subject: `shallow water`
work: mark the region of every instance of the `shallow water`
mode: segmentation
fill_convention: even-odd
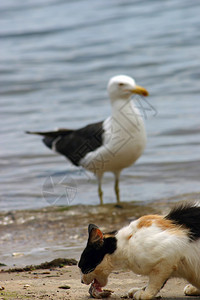
[[[1,103],[0,117],[1,139],[0,155],[1,173],[0,187],[1,191],[0,210],[25,209],[43,207],[53,203],[56,197],[50,199],[42,196],[43,184],[52,176],[55,181],[66,176],[69,182],[76,191],[74,196],[61,198],[57,204],[79,203],[98,204],[95,177],[74,167],[62,157],[51,153],[42,143],[39,137],[25,135],[24,130],[49,130],[58,127],[77,128],[91,122],[104,119],[111,112],[106,92],[107,81],[111,76],[122,73],[133,76],[138,83],[146,87],[151,92],[147,102],[142,104],[147,110],[143,111],[146,122],[148,142],[145,152],[136,165],[124,170],[121,177],[121,196],[124,201],[150,201],[167,197],[183,197],[187,194],[200,192],[199,178],[200,164],[200,124],[199,120],[200,110],[199,100],[200,56],[200,3],[196,1],[139,1],[125,0],[92,2],[88,0],[72,1],[59,1],[31,0],[25,3],[14,1],[0,1],[0,30],[1,50],[0,63],[1,83],[0,87]],[[114,202],[112,175],[107,174],[104,182],[105,202]]]
[[[151,95],[145,102],[135,102],[142,110],[146,124],[148,143],[144,154],[135,165],[123,171],[121,177],[121,199],[128,202],[134,200],[145,204],[158,201],[169,203],[180,200],[198,199],[200,192],[199,176],[200,172],[200,104],[199,100],[200,90],[200,2],[195,0],[138,1],[128,0],[95,1],[83,0],[74,1],[52,0],[31,0],[24,2],[17,0],[2,0],[0,4],[0,79],[0,129],[0,210],[4,211],[33,209],[57,205],[98,204],[96,179],[89,173],[75,167],[63,157],[54,154],[42,144],[40,137],[26,135],[24,130],[50,130],[57,127],[76,128],[106,118],[110,112],[110,105],[107,97],[106,86],[110,77],[117,74],[126,74],[135,78],[137,83],[147,88]],[[43,236],[39,237],[37,246],[26,246],[26,250],[36,260],[46,255],[45,247],[49,247],[48,255],[53,256],[60,249],[68,250],[73,247],[71,252],[76,256],[80,251],[82,241],[74,244],[65,240],[54,249],[52,244],[47,242],[41,243]],[[106,174],[103,184],[104,201],[115,203],[112,174]],[[18,235],[16,251],[23,252],[23,240]],[[63,180],[69,187],[63,190],[57,185],[51,186],[51,179],[55,185]],[[9,223],[2,230],[11,230]],[[30,241],[35,236],[30,234]],[[7,261],[12,262],[11,255]]]

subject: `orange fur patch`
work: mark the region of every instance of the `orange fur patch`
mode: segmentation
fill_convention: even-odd
[[[141,217],[139,220],[138,225],[137,223],[137,228],[139,229],[143,227],[150,227],[155,220],[157,220],[161,218],[163,219],[163,217],[158,215],[148,215]]]
[[[150,227],[153,223],[157,226],[161,228],[163,230],[169,230],[172,232],[173,230],[173,234],[177,234],[184,233],[184,230],[180,228],[181,227],[175,225],[172,221],[166,219],[162,216],[158,215],[148,215],[141,217],[139,220],[137,227],[139,229],[143,227]]]

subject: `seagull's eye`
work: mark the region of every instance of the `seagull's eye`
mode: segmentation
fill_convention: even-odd
[[[120,87],[124,86],[124,83],[120,83],[118,84]]]

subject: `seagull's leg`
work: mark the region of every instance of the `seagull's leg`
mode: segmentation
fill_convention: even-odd
[[[120,194],[119,183],[119,179],[120,173],[115,173],[115,190],[116,198],[118,205],[120,202]]]
[[[98,176],[98,193],[100,201],[100,205],[103,205],[103,192],[101,187],[102,183],[102,176]]]

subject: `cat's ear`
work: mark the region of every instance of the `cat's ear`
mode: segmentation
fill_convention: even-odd
[[[101,244],[102,242],[103,244],[103,234],[99,228],[95,225],[93,224],[89,224],[88,229],[89,238],[88,239],[88,243],[92,244],[97,242]]]

